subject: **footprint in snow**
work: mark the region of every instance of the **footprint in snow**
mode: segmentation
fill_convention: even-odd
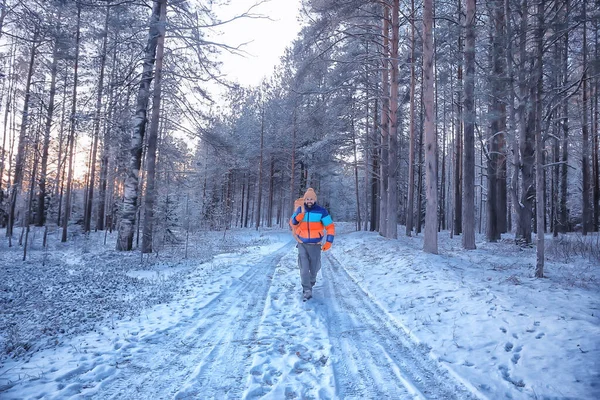
[[[508,367],[505,365],[501,365],[497,368],[501,371],[502,376],[506,381],[511,383],[517,387],[524,387],[525,385],[524,381],[521,379],[516,379],[511,377],[509,371]]]

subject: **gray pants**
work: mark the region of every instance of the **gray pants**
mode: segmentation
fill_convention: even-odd
[[[304,292],[312,292],[312,287],[316,281],[317,274],[321,267],[321,244],[310,244],[298,243],[298,249],[299,253],[298,258],[302,286]]]

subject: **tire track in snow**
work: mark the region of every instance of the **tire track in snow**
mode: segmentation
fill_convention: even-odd
[[[240,398],[249,368],[250,348],[256,338],[258,326],[275,268],[280,258],[291,250],[292,244],[290,243],[251,266],[240,278],[208,303],[196,309],[192,316],[173,326],[144,338],[143,346],[138,343],[126,346],[135,349],[143,347],[113,379],[100,384],[105,388],[94,398],[111,399],[163,399],[167,398],[184,399]]]
[[[325,309],[329,323],[329,334],[332,345],[332,359],[336,383],[336,394],[342,399],[382,398],[459,399],[474,399],[478,397],[452,378],[445,369],[429,357],[429,350],[423,346],[416,345],[400,327],[365,293],[331,254],[324,252],[322,272],[325,278],[326,294],[330,303]]]

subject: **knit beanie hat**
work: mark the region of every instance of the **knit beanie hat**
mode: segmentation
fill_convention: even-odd
[[[312,198],[316,203],[317,199],[317,196],[313,188],[308,188],[304,195],[304,199],[306,199],[308,197]]]

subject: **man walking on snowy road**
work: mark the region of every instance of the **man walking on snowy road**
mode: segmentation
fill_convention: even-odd
[[[290,222],[298,239],[299,260],[301,281],[303,289],[303,299],[306,301],[312,297],[312,288],[315,284],[317,275],[321,265],[321,251],[326,251],[330,249],[335,235],[335,228],[332,219],[327,210],[316,203],[317,196],[313,188],[309,188],[304,195],[304,204],[296,209],[291,218]],[[322,242],[324,235],[324,231],[326,231],[326,237],[324,245]]]

